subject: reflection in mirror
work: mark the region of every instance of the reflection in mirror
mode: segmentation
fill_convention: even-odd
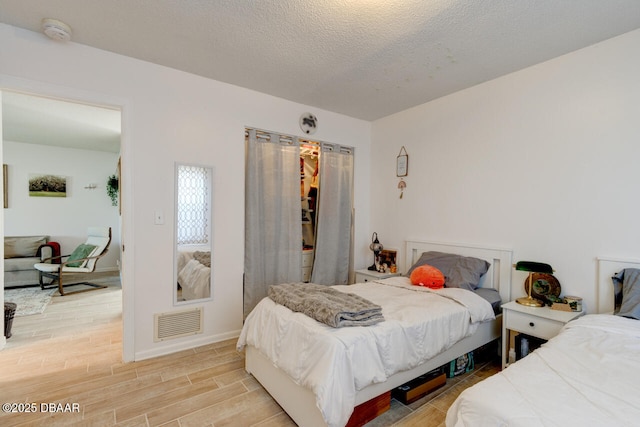
[[[212,280],[211,268],[212,260],[212,200],[213,168],[195,165],[176,164],[175,171],[175,181],[176,185],[175,238],[176,243],[175,254],[175,273],[174,304],[189,302],[211,298]]]

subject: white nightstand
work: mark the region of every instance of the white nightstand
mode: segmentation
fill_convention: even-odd
[[[585,311],[579,312],[570,312],[553,310],[549,307],[530,307],[522,305],[513,301],[502,305],[502,370],[507,366],[508,355],[510,340],[510,331],[522,333],[536,337],[541,339],[548,340],[557,335],[563,326],[570,321],[583,315]]]
[[[400,276],[402,273],[381,273],[374,271],[364,269],[362,270],[356,270],[355,275],[355,282],[360,283],[383,279],[396,276]]]

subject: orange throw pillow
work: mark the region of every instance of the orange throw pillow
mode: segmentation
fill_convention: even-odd
[[[445,278],[442,272],[436,268],[430,265],[422,265],[422,266],[415,268],[412,272],[410,276],[411,283],[414,285],[427,287],[433,289],[438,289],[443,288],[445,282]]]

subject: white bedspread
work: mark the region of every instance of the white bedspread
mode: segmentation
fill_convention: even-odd
[[[178,277],[178,282],[182,288],[182,298],[185,300],[190,300],[202,298],[208,298],[210,295],[210,285],[211,269],[203,265],[195,259],[191,259],[186,264],[179,272]]]
[[[270,359],[276,366],[286,372],[296,383],[312,390],[325,420],[329,426],[342,426],[346,424],[354,408],[356,391],[374,383],[383,382],[394,373],[412,368],[426,361],[477,330],[478,322],[496,318],[489,303],[471,292],[459,289],[446,289],[435,291],[411,285],[407,277],[395,277],[376,282],[334,287],[339,290],[359,295],[382,307],[385,322],[366,327],[332,328],[265,298],[256,307],[247,318],[237,345],[239,351],[246,345],[254,346]]]
[[[595,314],[585,316],[567,324],[560,334],[526,357],[499,373],[464,391],[449,409],[446,421],[448,427],[457,426],[637,426],[640,421],[640,394],[637,389],[640,382],[640,321],[606,314]]]
[[[200,263],[195,257],[196,249],[180,249],[177,253],[177,267],[178,275],[177,279],[182,289],[182,299],[186,301],[203,298],[210,298],[211,268]]]

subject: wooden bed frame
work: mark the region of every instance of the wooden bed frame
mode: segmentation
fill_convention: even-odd
[[[258,350],[247,344],[246,349],[246,370],[254,376],[297,424],[306,427],[327,426],[316,404],[316,398],[312,391],[297,384],[285,373],[278,368]],[[406,241],[405,273],[424,251],[437,251],[479,258],[487,260],[491,265],[482,282],[482,287],[494,288],[498,290],[504,303],[510,300],[511,286],[512,252],[508,250],[465,245],[419,241]],[[482,323],[475,334],[460,341],[447,350],[431,359],[424,364],[410,370],[396,373],[383,383],[373,384],[359,391],[356,396],[356,406],[369,401],[419,376],[438,368],[452,360],[500,337],[502,316],[498,315],[495,321]]]

